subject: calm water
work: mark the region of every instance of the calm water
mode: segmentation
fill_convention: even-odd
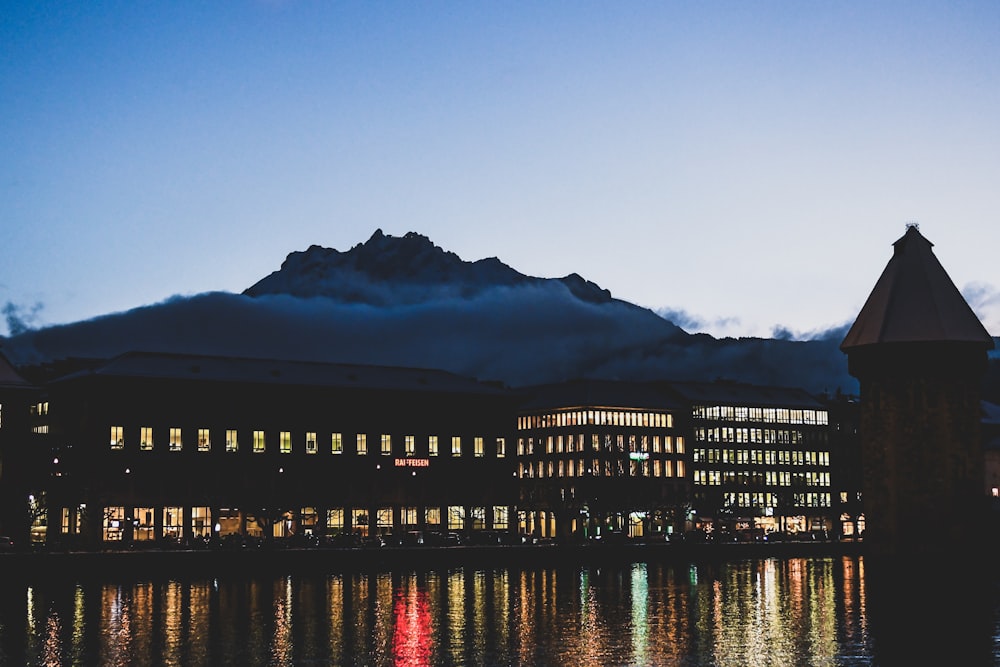
[[[941,664],[933,656],[952,656],[947,665],[997,664],[997,603],[992,586],[980,586],[979,604],[967,607],[967,595],[941,599],[923,593],[900,597],[895,590],[877,603],[861,557],[768,559],[690,565],[639,563],[608,567],[470,569],[174,580],[3,583],[0,625],[0,665],[409,665],[565,665],[573,667],[615,665],[702,665],[735,666]],[[949,580],[945,573],[928,573],[927,587]],[[934,599],[925,610],[919,600]]]

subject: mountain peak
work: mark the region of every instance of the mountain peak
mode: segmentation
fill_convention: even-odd
[[[612,300],[609,292],[575,274],[554,281],[521,274],[495,257],[468,262],[434,244],[427,236],[411,231],[400,237],[385,234],[377,228],[370,238],[345,252],[312,244],[307,250],[289,253],[279,269],[245,290],[244,294],[255,297],[267,294],[286,294],[301,297],[325,296],[341,302],[377,305],[416,303],[442,298],[467,298],[491,288],[556,282],[560,282],[575,296],[583,301],[598,303]]]

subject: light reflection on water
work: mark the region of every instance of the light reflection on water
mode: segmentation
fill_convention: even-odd
[[[711,665],[716,666],[875,665],[867,608],[863,558],[769,559],[694,565],[639,563],[610,567],[463,569],[270,577],[77,583],[73,585],[5,584],[0,629],[0,664],[65,665],[396,665],[570,665],[580,667],[615,665]]]

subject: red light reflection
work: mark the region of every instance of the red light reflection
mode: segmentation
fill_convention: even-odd
[[[393,664],[398,667],[415,667],[431,665],[433,638],[433,631],[426,591],[413,586],[405,590],[397,590],[394,595],[393,613],[394,619],[394,626],[392,642]]]

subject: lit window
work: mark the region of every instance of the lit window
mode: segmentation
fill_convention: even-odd
[[[198,451],[203,452],[208,452],[211,448],[209,429],[201,428],[198,431]]]
[[[169,447],[170,451],[182,451],[182,437],[180,428],[169,428]]]
[[[435,526],[439,526],[441,523],[441,512],[439,507],[427,507],[425,510],[425,524]]]
[[[110,444],[112,449],[124,449],[123,432],[123,427],[119,426],[110,426]]]
[[[464,507],[460,506],[448,506],[447,523],[447,528],[450,530],[461,530],[465,528],[465,514]]]
[[[226,452],[238,452],[238,437],[236,429],[231,429],[226,431]]]
[[[103,539],[106,541],[121,541],[123,536],[123,532],[125,521],[125,508],[122,506],[113,506],[104,508],[103,531]]]
[[[474,437],[474,457],[485,457],[484,446],[484,437]]]
[[[182,507],[177,506],[163,507],[162,518],[162,533],[165,538],[181,539],[184,535],[183,528],[183,511]]]
[[[140,427],[140,449],[146,451],[153,450],[153,431],[152,427]]]
[[[343,448],[342,433],[333,433],[331,437],[331,452],[334,454],[343,454]]]
[[[391,435],[387,434],[381,434],[380,446],[380,450],[381,454],[387,456],[392,454]]]
[[[356,434],[356,453],[359,455],[367,455],[367,438],[366,434]]]
[[[499,436],[496,440],[496,454],[497,458],[502,458],[506,456],[505,438]]]
[[[265,432],[261,430],[255,430],[253,433],[253,440],[252,449],[253,453],[261,453],[265,452],[266,446]]]
[[[451,440],[451,452],[452,456],[461,456],[461,436],[453,436]]]
[[[413,456],[415,453],[415,436],[411,435],[405,435],[404,438],[404,448],[406,456]]]
[[[509,511],[507,506],[493,506],[493,528],[499,530],[504,530],[508,528],[509,522]]]
[[[438,440],[438,436],[434,435],[430,435],[428,439],[428,456],[438,456],[439,452]]]
[[[332,508],[327,510],[327,531],[333,533],[338,533],[344,529],[344,508]]]
[[[305,438],[305,450],[307,454],[316,454],[318,450],[317,445],[317,438],[315,432],[307,432]]]
[[[287,431],[279,432],[279,452],[283,454],[290,454],[292,450],[291,443],[291,433]]]

